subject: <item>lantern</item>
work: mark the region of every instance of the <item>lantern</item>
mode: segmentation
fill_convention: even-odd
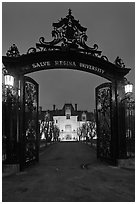
[[[14,77],[8,74],[4,76],[5,82],[5,86],[13,88],[14,84]]]
[[[125,94],[132,93],[133,91],[133,84],[129,82],[125,85]]]

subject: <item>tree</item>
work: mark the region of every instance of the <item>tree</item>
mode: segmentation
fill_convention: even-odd
[[[78,133],[81,139],[82,137],[85,141],[85,138],[87,142],[90,141],[92,145],[93,138],[94,139],[96,136],[96,123],[94,119],[93,121],[89,121],[82,124],[82,126],[78,129]]]
[[[53,135],[53,141],[58,141],[60,131],[59,128],[55,125],[54,124]]]

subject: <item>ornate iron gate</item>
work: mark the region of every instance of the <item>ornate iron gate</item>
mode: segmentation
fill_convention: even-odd
[[[113,144],[114,146],[113,142],[112,121],[112,83],[104,83],[97,87],[96,88],[96,113],[97,131],[97,157],[103,160],[105,160],[109,162],[114,163],[115,161],[113,153]]]
[[[26,166],[35,161],[38,161],[39,159],[39,133],[38,114],[38,85],[32,78],[24,76],[24,80],[23,99],[24,104],[23,113],[23,132],[24,154],[23,153],[24,160],[23,158],[25,167]]]

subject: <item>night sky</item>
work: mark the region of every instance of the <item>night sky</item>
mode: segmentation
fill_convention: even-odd
[[[85,3],[81,2],[72,3],[74,2],[44,2],[40,3],[36,2],[27,3],[27,2],[22,3],[16,2],[12,3],[8,2],[3,2],[2,7],[2,55],[5,55],[10,46],[14,43],[16,44],[21,54],[25,54],[30,47],[35,47],[35,45],[39,40],[40,37],[45,37],[46,41],[52,41],[51,31],[53,30],[52,23],[57,21],[67,16],[69,7],[72,11],[72,14],[76,20],[79,20],[81,25],[87,28],[87,34],[88,38],[87,45],[91,47],[96,43],[102,52],[102,55],[106,55],[108,57],[109,61],[113,63],[117,56],[123,59],[126,67],[131,69],[130,73],[127,75],[127,79],[134,84],[135,82],[135,71],[134,73],[135,65],[135,4],[126,2],[121,3],[119,2],[115,3],[109,2],[108,3],[102,2],[103,3],[97,2],[96,3],[90,2]],[[95,107],[95,87],[106,81],[107,80],[89,73],[72,70],[64,70],[50,70],[37,72],[29,75],[39,83],[40,89],[40,105],[45,109],[52,109],[53,104],[56,104],[57,108],[61,108],[66,103],[78,104],[78,109],[87,110],[93,110]]]

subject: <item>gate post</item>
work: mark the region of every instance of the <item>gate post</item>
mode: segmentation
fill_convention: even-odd
[[[114,163],[114,165],[117,165],[117,161],[119,149],[118,140],[119,137],[118,132],[118,110],[117,95],[117,83],[115,79],[114,81],[112,81],[112,106],[111,110],[112,108],[112,116],[111,120],[112,122],[111,126],[112,140],[111,144],[112,146],[111,145],[112,152],[112,156]]]

